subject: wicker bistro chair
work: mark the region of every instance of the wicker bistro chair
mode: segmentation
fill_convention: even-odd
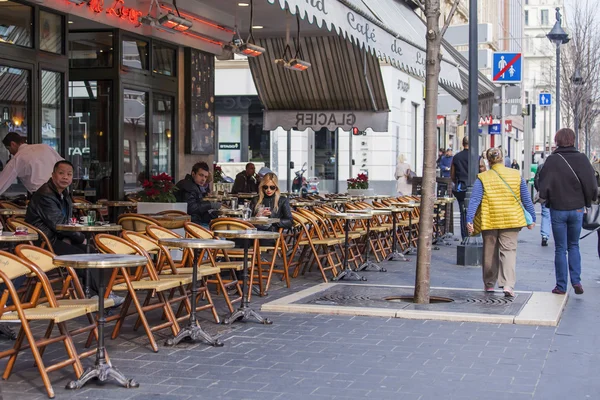
[[[317,224],[312,223],[310,219],[307,218],[298,212],[292,210],[292,215],[295,222],[300,225],[302,229],[300,230],[289,260],[293,260],[299,249],[302,248],[297,261],[289,265],[295,267],[293,277],[297,277],[301,268],[303,273],[307,268],[310,269],[316,263],[323,278],[324,282],[328,282],[326,271],[331,271],[333,279],[338,273],[338,267],[342,266],[341,260],[336,251],[336,247],[343,243],[344,239],[335,237],[326,237]]]
[[[50,241],[46,235],[40,230],[34,226],[26,222],[22,219],[13,217],[7,220],[7,226],[9,230],[13,232],[19,227],[23,227],[27,228],[28,232],[37,234],[40,242],[40,246],[42,249],[46,249],[53,253],[54,250]]]
[[[369,229],[369,236],[366,240],[364,245],[370,247],[370,250],[375,257],[378,263],[385,259],[386,256],[391,249],[391,240],[390,242],[392,228],[393,226],[389,218],[383,218],[380,216],[372,216],[374,217],[367,221],[358,221],[366,230],[368,222],[370,224]],[[369,204],[360,202],[346,204],[347,210],[363,210],[371,208]]]
[[[122,226],[123,230],[146,233],[146,227],[149,225],[160,225],[158,221],[150,217],[146,216],[142,214],[128,213],[124,214],[121,214],[117,220],[117,224]]]
[[[167,328],[171,329],[174,336],[180,329],[174,313],[164,293],[191,283],[191,278],[187,277],[164,280],[158,277],[149,254],[144,250],[125,240],[116,236],[105,234],[98,234],[96,238],[96,243],[99,250],[104,253],[117,254],[137,254],[145,257],[148,261],[145,266],[138,267],[131,273],[128,268],[119,268],[114,270],[106,290],[109,294],[111,290],[128,292],[125,301],[122,306],[120,314],[107,318],[107,321],[117,320],[112,335],[113,340],[118,337],[125,318],[136,313],[138,317],[134,329],[138,328],[140,324],[143,326],[154,352],[158,352],[158,347],[154,337],[153,332]],[[147,313],[156,309],[161,309],[167,321],[154,326],[150,326]],[[146,292],[146,297],[142,305],[137,297],[137,292]],[[187,295],[175,300],[182,302],[187,302]],[[155,293],[158,301],[150,303]],[[132,302],[134,303],[134,309],[131,313],[129,309]]]
[[[55,297],[49,281],[41,268],[25,260],[4,251],[0,251],[0,282],[4,283],[7,288],[0,296],[0,321],[21,321],[21,327],[13,348],[0,352],[0,358],[9,357],[3,376],[5,380],[9,378],[11,374],[19,353],[27,348],[31,349],[34,359],[49,398],[54,398],[54,392],[49,378],[48,373],[67,366],[72,365],[77,377],[82,376],[83,368],[72,339],[72,335],[67,326],[67,322],[89,313],[89,308],[85,306],[65,306],[59,305]],[[28,274],[34,274],[39,280],[39,287],[28,300],[21,300],[11,280]],[[45,365],[42,357],[43,349],[50,344],[62,342],[67,352],[68,358],[49,366]],[[49,327],[44,337],[36,339],[30,325],[31,321],[45,321],[52,325],[58,326],[60,334],[50,338],[53,329]],[[74,334],[95,330],[95,324],[88,327],[78,329]],[[9,297],[12,301],[13,305],[5,307]],[[38,304],[41,299],[45,300],[46,304]]]
[[[160,239],[179,238],[182,236],[168,229],[158,225],[147,225],[146,228],[146,235],[152,238],[157,241]],[[193,260],[193,254],[191,249],[185,249],[181,260],[177,264],[178,268],[187,267],[191,268],[191,264]],[[166,262],[165,258],[165,254],[162,254],[163,258],[158,260],[157,268],[162,269],[162,265],[161,261]],[[191,274],[191,269],[189,273]]]
[[[185,285],[191,290],[192,274],[192,268],[189,267],[188,273],[184,273],[184,268],[179,268],[170,256],[170,249],[158,243],[158,240],[140,233],[124,231],[123,234],[123,239],[149,253],[156,253],[156,260],[155,269],[160,280],[179,279],[185,279],[189,284]],[[198,267],[197,278],[201,285],[198,291],[198,296],[205,296],[207,304],[197,306],[196,312],[209,309],[212,313],[216,323],[221,322],[209,292],[206,286],[208,276],[217,275],[217,280],[220,279],[219,275],[220,269],[212,265],[202,265]],[[177,321],[180,322],[187,320],[191,309],[191,304],[187,301],[184,303],[180,303],[176,313]],[[169,295],[169,303],[178,300],[173,298],[175,291],[173,288]],[[166,230],[172,234],[163,238],[179,238],[180,236]],[[187,292],[178,287],[178,289],[182,296],[187,296]],[[184,309],[188,314],[183,314]]]
[[[18,205],[10,201],[0,201],[0,208],[9,209],[22,209],[25,208]]]

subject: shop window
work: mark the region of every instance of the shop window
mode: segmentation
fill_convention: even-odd
[[[158,43],[153,43],[153,72],[159,74],[169,76],[176,76],[176,51],[174,48]]]
[[[114,54],[113,47],[113,34],[109,31],[99,31],[95,32],[74,32],[69,34],[69,62],[71,68],[109,68],[113,66],[113,58]]]
[[[152,174],[166,173],[173,176],[173,168],[172,170],[173,161],[172,157],[174,148],[173,127],[174,114],[173,109],[174,102],[173,97],[160,95],[153,95],[152,140],[152,145],[153,149],[152,156]]]
[[[218,162],[242,162],[241,139],[241,130],[242,116],[220,116],[217,118],[218,136]]]
[[[4,138],[8,132],[16,132],[26,138],[28,135],[28,121],[30,97],[30,71],[23,69],[8,67],[10,66],[0,65],[0,109],[2,109],[0,124],[0,140]],[[10,157],[9,152],[2,146],[0,146],[0,169],[3,169]],[[7,192],[16,194],[21,193],[25,193],[25,188],[16,181]]]
[[[3,43],[32,48],[32,25],[33,21],[32,14],[32,7],[13,1],[2,1],[0,4],[0,43]]]
[[[125,89],[123,93],[124,112],[123,129],[123,133],[124,147],[129,149],[129,154],[125,154],[129,161],[129,172],[125,173],[125,192],[141,191],[141,185],[148,176],[148,155],[147,148],[148,138],[146,128],[146,116],[148,115],[147,102],[148,93]]]
[[[40,11],[40,50],[58,54],[63,54],[63,17],[59,15],[44,11]]]
[[[42,113],[41,118],[42,141],[54,148],[57,152],[61,153],[60,141],[62,136],[62,104],[63,90],[62,86],[63,78],[62,73],[44,70],[42,70],[41,79]]]
[[[148,42],[140,40],[125,38],[122,43],[122,65],[128,67],[137,69],[148,70],[148,60],[149,54],[148,50],[149,46]]]
[[[111,124],[111,103],[110,99],[111,87],[111,81],[71,81],[68,88],[69,100],[69,131],[68,140],[69,146],[65,158],[72,162],[74,166],[74,189],[87,189],[96,191],[96,198],[109,198],[112,175]]]

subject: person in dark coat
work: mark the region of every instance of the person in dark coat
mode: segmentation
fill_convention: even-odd
[[[221,203],[205,201],[204,198],[210,193],[210,189],[206,184],[209,177],[209,168],[207,163],[203,162],[199,162],[192,167],[192,171],[176,184],[178,190],[174,193],[178,202],[183,202],[187,203],[187,212],[191,217],[192,222],[207,227],[209,222],[214,218],[217,217],[216,212],[221,206]]]
[[[231,193],[235,194],[238,193],[257,193],[258,191],[259,180],[256,174],[255,164],[251,163],[247,163],[244,171],[237,174],[232,188]]]
[[[439,165],[439,167],[441,171],[441,176],[445,178],[450,178],[451,168],[453,159],[452,150],[453,149],[447,149],[446,153],[441,159]]]
[[[572,129],[564,128],[558,131],[555,136],[555,141],[557,148],[546,160],[539,176],[539,197],[544,200],[550,211],[553,237],[555,242],[555,265],[556,285],[552,292],[556,294],[565,294],[567,290],[567,283],[569,276],[576,294],[584,294],[580,276],[581,272],[581,257],[579,249],[579,240],[585,207],[590,207],[591,203],[597,199],[597,183],[592,165],[584,154],[580,153],[574,146],[575,140],[575,134]]]

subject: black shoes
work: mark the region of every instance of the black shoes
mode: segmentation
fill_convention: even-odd
[[[542,237],[541,246],[543,247],[547,247],[548,245],[548,238],[544,237]]]
[[[17,335],[16,334],[10,325],[6,323],[0,323],[0,337],[4,337],[9,339],[10,340],[16,340]]]

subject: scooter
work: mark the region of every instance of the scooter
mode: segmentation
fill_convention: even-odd
[[[317,177],[312,177],[307,180],[304,176],[306,169],[307,163],[305,162],[302,166],[301,170],[295,172],[295,177],[292,184],[292,193],[299,193],[303,196],[310,194],[319,194],[318,188],[319,180]]]

